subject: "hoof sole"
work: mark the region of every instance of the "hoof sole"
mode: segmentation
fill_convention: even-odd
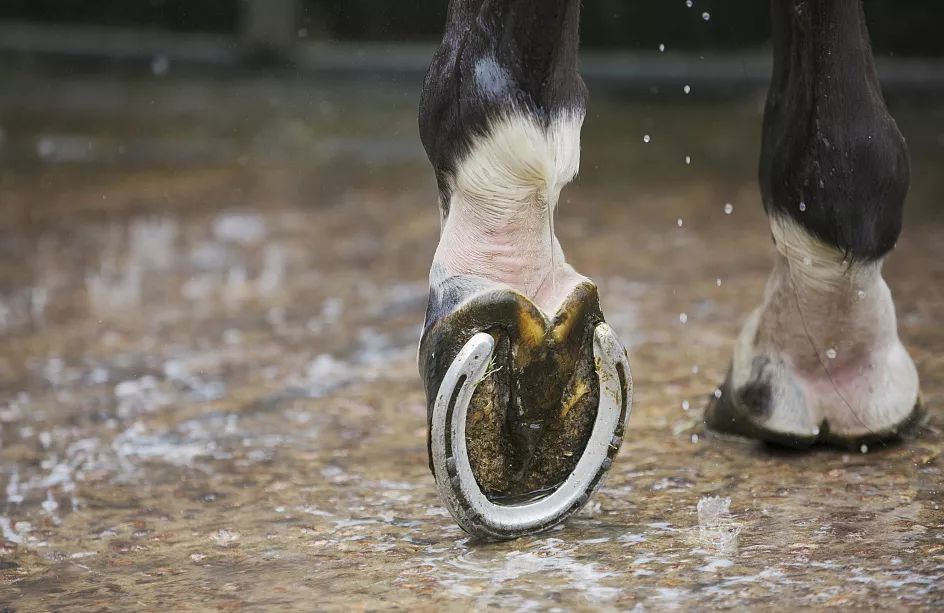
[[[495,349],[495,340],[489,333],[477,333],[463,346],[443,377],[432,410],[430,440],[431,463],[439,492],[445,505],[460,526],[473,536],[493,540],[510,539],[546,530],[560,523],[584,506],[592,494],[601,484],[622,442],[624,427],[631,410],[632,382],[625,350],[609,327],[602,322],[594,329],[593,352],[599,386],[599,401],[591,432],[581,455],[567,478],[550,492],[539,498],[508,504],[499,503],[486,496],[473,471],[466,436],[467,415],[475,388],[487,373],[490,359]]]

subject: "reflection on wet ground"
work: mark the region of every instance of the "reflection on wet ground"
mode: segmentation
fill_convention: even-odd
[[[754,180],[761,98],[730,103],[594,100],[585,133],[582,177],[564,193],[557,230],[573,263],[599,282],[608,320],[630,347],[637,397],[627,439],[605,487],[579,516],[548,534],[501,544],[472,543],[440,506],[426,460],[424,400],[414,358],[427,292],[425,278],[438,233],[433,180],[416,137],[413,84],[336,85],[268,80],[209,82],[177,78],[119,83],[84,77],[37,80],[11,74],[0,99],[0,603],[23,611],[53,608],[418,608],[459,607],[519,609],[738,606],[781,603],[867,607],[944,606],[944,422],[939,409],[944,402],[944,226],[937,197],[944,192],[944,111],[898,103],[893,108],[913,150],[914,178],[904,233],[885,270],[898,304],[902,337],[918,364],[931,419],[916,441],[853,452],[820,450],[800,455],[708,435],[700,425],[701,409],[724,375],[740,320],[760,298],[772,251]]]

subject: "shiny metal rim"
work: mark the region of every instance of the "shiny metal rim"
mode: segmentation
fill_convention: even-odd
[[[475,334],[459,352],[443,379],[434,405],[432,429],[432,449],[434,473],[440,494],[447,508],[462,528],[472,535],[489,538],[506,539],[546,530],[561,522],[582,507],[600,484],[622,441],[623,428],[631,409],[632,382],[625,350],[609,326],[602,323],[595,328],[593,349],[600,389],[600,400],[594,425],[584,452],[568,478],[552,493],[538,500],[514,505],[503,505],[492,502],[482,493],[472,471],[466,446],[465,429],[468,406],[475,389],[485,374],[495,343],[491,335],[484,333]]]

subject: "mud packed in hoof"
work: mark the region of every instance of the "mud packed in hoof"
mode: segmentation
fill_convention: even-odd
[[[492,502],[503,503],[523,502],[550,493],[568,477],[582,455],[593,426],[599,399],[599,383],[593,356],[593,329],[602,318],[595,299],[590,305],[573,298],[549,321],[522,302],[517,313],[517,331],[499,326],[489,331],[497,341],[486,375],[477,387],[470,403],[466,427],[467,446],[474,475],[483,492]]]

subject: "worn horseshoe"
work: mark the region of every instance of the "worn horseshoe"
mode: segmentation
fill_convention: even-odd
[[[583,454],[565,481],[552,492],[542,498],[518,504],[499,504],[488,499],[482,491],[472,471],[466,444],[466,416],[474,390],[485,374],[494,348],[494,339],[489,333],[476,333],[461,349],[443,377],[433,406],[431,440],[432,466],[439,493],[448,510],[460,526],[473,536],[492,539],[509,539],[546,530],[562,522],[585,505],[593,493],[601,484],[622,442],[624,427],[631,411],[632,397],[632,381],[625,349],[607,323],[599,323],[594,330],[593,349],[596,370],[600,387],[600,398],[592,430]]]

